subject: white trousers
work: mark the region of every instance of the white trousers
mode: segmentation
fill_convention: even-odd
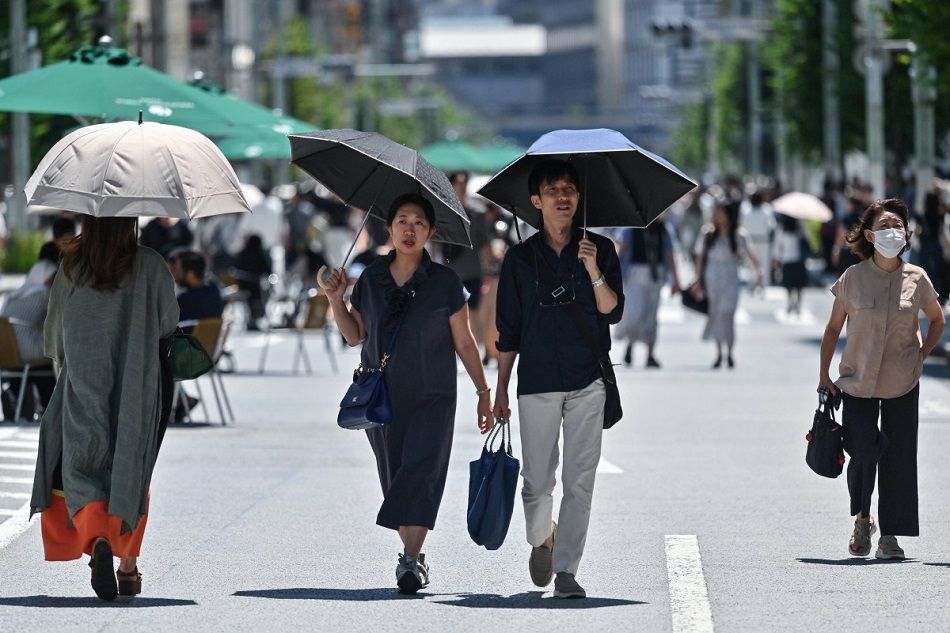
[[[587,535],[596,471],[600,459],[603,428],[603,415],[606,393],[602,380],[598,379],[586,388],[569,392],[554,392],[519,396],[518,400],[522,449],[523,500],[528,542],[534,547],[541,546],[551,533],[553,510],[553,495],[559,458],[559,441],[562,428],[564,437],[564,456],[562,473],[563,495],[558,517],[558,527],[553,550],[553,571],[576,574],[582,557]]]

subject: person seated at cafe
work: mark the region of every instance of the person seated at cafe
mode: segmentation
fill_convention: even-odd
[[[170,264],[175,282],[184,290],[177,296],[180,310],[180,320],[184,322],[210,318],[219,318],[223,315],[224,304],[219,287],[212,281],[206,278],[207,262],[204,256],[197,252],[189,250],[175,252],[170,258]]]

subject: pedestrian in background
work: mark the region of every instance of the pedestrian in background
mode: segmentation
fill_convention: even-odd
[[[944,315],[931,281],[922,268],[903,262],[900,256],[909,248],[908,209],[899,198],[872,203],[863,214],[860,224],[848,235],[848,242],[863,261],[849,268],[830,288],[836,299],[821,344],[819,387],[833,393],[842,392],[844,446],[851,458],[847,471],[851,515],[855,517],[854,529],[849,542],[849,554],[860,557],[870,554],[872,535],[878,530],[870,511],[876,475],[879,482],[879,519],[882,533],[875,556],[880,559],[904,559],[904,555],[896,536],[919,536],[917,472],[917,454],[919,382],[925,359],[939,342],[944,328]],[[844,323],[848,325],[847,340],[839,366],[839,379],[833,383],[829,370]],[[926,340],[922,341],[918,314],[923,309],[929,324]]]
[[[528,568],[533,584],[543,587],[555,581],[554,596],[561,598],[586,598],[586,593],[576,580],[587,537],[597,465],[600,459],[606,395],[598,357],[562,304],[576,301],[586,325],[601,345],[600,354],[608,354],[611,345],[609,325],[619,323],[624,305],[620,265],[613,240],[573,227],[581,192],[579,175],[571,163],[550,158],[537,164],[530,173],[528,185],[532,203],[541,213],[542,230],[507,251],[499,279],[497,315],[499,362],[495,417],[507,423],[511,416],[508,387],[516,358],[519,354],[517,391],[522,445],[523,500],[528,543],[532,546]],[[557,522],[551,521],[562,430],[563,434],[563,494]],[[546,283],[539,273],[543,265],[549,267],[551,279]]]
[[[658,327],[658,314],[662,289],[671,279],[673,295],[680,291],[675,259],[675,248],[671,230],[662,216],[643,229],[626,229],[622,232],[621,251],[620,255],[623,269],[625,305],[623,316],[615,331],[615,337],[627,340],[623,361],[626,366],[632,365],[634,343],[641,342],[647,346],[646,368],[661,368],[654,354]]]
[[[471,207],[467,192],[469,173],[464,171],[449,173],[448,177],[470,221],[470,237],[472,245],[471,249],[452,244],[443,244],[442,253],[448,267],[457,273],[468,294],[467,302],[474,326],[473,331],[477,342],[481,345],[486,342],[481,328],[480,309],[482,298],[483,270],[482,261],[487,242],[487,230],[484,214]]]
[[[748,238],[739,225],[739,210],[736,203],[718,203],[713,215],[712,225],[707,227],[700,239],[697,263],[697,283],[694,287],[697,298],[708,297],[709,306],[708,317],[702,340],[713,340],[718,353],[712,366],[715,370],[722,366],[725,350],[725,361],[730,369],[734,368],[735,316],[738,305],[740,285],[739,267],[743,258],[747,259],[755,270],[759,283],[763,280],[759,261],[750,249]]]
[[[232,273],[237,282],[240,289],[246,292],[248,297],[247,301],[249,313],[247,328],[250,332],[260,329],[259,321],[265,317],[264,280],[272,273],[272,260],[269,252],[265,250],[261,236],[254,234],[246,236],[244,248],[237,255]]]
[[[802,289],[807,285],[808,277],[806,262],[810,249],[798,219],[785,215],[779,214],[779,225],[780,229],[775,239],[773,269],[780,275],[782,287],[788,292],[787,313],[801,315]]]
[[[400,592],[412,594],[429,585],[429,564],[422,549],[429,531],[434,529],[445,485],[453,437],[457,395],[456,353],[474,383],[478,401],[476,411],[478,428],[485,434],[493,425],[490,393],[476,342],[469,326],[469,313],[461,281],[453,271],[431,260],[424,246],[435,231],[435,214],[432,204],[421,195],[409,193],[395,199],[388,212],[387,226],[395,248],[367,266],[354,287],[349,308],[343,303],[347,282],[344,270],[335,271],[325,286],[336,323],[349,346],[362,345],[361,367],[378,368],[397,323],[404,318],[391,357],[387,357],[384,378],[391,399],[394,421],[366,431],[375,454],[384,500],[377,516],[377,525],[398,531],[404,550],[399,556],[395,575]]]
[[[148,515],[150,481],[170,408],[170,377],[161,370],[160,340],[174,332],[179,316],[172,277],[163,257],[136,242],[136,218],[97,218],[84,215],[81,235],[68,244],[61,269],[53,282],[44,332],[46,354],[62,368],[50,404],[42,419],[31,507],[33,513],[42,512],[42,537],[47,561],[75,560],[84,553],[91,556],[93,590],[103,601],[140,593],[142,585],[137,563]],[[119,556],[118,584],[112,556]]]

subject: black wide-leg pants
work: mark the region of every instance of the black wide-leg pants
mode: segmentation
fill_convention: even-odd
[[[878,524],[883,535],[904,536],[919,536],[917,469],[918,406],[919,384],[905,395],[889,399],[861,398],[843,394],[843,422],[844,446],[851,459],[846,472],[850,497],[851,514],[869,516],[876,475],[879,483]]]

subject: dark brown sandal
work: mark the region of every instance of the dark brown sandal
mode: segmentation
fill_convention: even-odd
[[[92,587],[99,598],[106,601],[116,600],[117,594],[116,576],[114,568],[113,554],[110,543],[105,539],[99,538],[94,542],[91,558],[89,564],[91,568],[91,581]]]
[[[121,596],[134,596],[140,594],[142,590],[142,576],[136,567],[132,572],[127,573],[119,570],[116,575],[118,582],[118,594]]]

